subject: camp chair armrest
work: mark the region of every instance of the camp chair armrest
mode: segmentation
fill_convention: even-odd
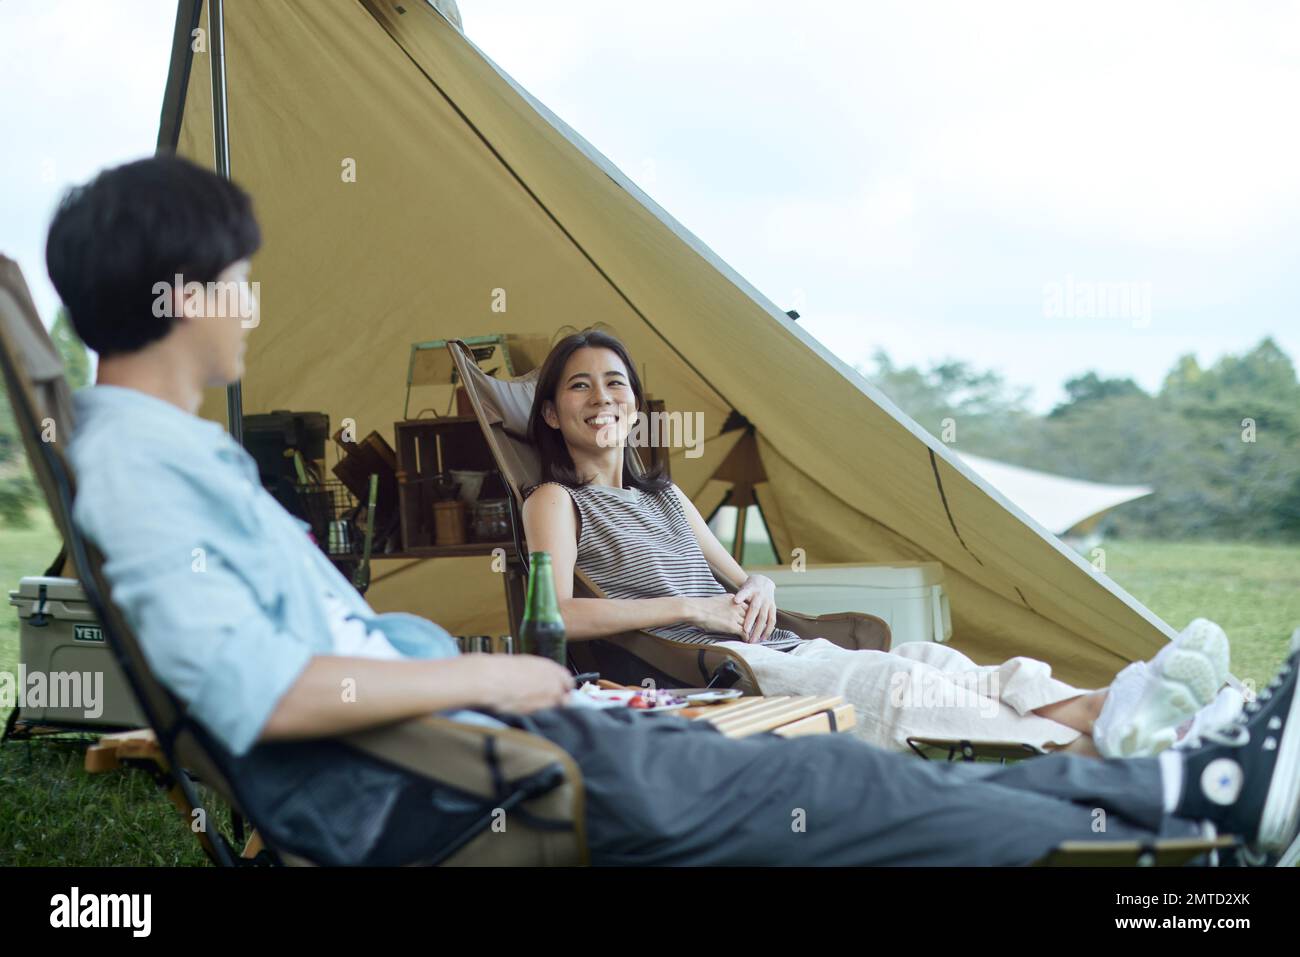
[[[511,728],[496,728],[461,722],[435,716],[428,716],[343,735],[339,740],[348,747],[403,768],[413,773],[454,787],[467,793],[486,798],[495,797],[497,785],[486,753],[493,751],[501,780],[514,781],[530,777],[554,765],[560,766],[571,783],[581,782],[581,774],[571,756],[561,748],[538,736]]]
[[[732,664],[734,681],[719,686],[739,688],[747,695],[761,694],[756,679],[744,658],[732,649],[716,644],[696,644],[670,639],[642,630],[613,634],[603,638],[568,643],[570,664],[582,671],[597,671],[604,677],[623,684],[640,686],[647,680],[662,688],[689,688],[707,686],[723,664]]]
[[[429,716],[346,735],[338,739],[348,747],[464,793],[491,801],[504,798],[503,791],[558,767],[562,780],[523,801],[522,807],[530,818],[545,823],[545,828],[531,832],[524,843],[495,841],[488,832],[446,863],[505,864],[587,864],[584,794],[581,772],[575,760],[562,748],[537,735],[510,728],[494,728]]]
[[[805,639],[823,638],[838,646],[851,650],[864,649],[886,651],[890,650],[892,636],[888,623],[876,616],[865,613],[853,612],[829,613],[815,616],[777,609],[777,626],[788,630]],[[735,594],[740,586],[725,574],[715,569],[714,576],[727,592]]]
[[[877,616],[856,612],[830,613],[814,616],[777,609],[777,625],[807,639],[820,637],[836,645],[851,650],[867,650],[890,651],[892,636],[889,624]]]

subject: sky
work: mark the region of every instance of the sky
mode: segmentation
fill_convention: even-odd
[[[1300,361],[1300,125],[1293,120],[1300,87],[1300,4],[945,2],[702,0],[688,5],[575,0],[544,4],[522,0],[465,0],[459,5],[467,33],[482,50],[612,160],[669,212],[779,306],[799,310],[801,324],[847,363],[865,363],[878,347],[906,365],[960,358],[1031,388],[1032,407],[1045,411],[1061,399],[1064,380],[1087,371],[1132,378],[1153,390],[1178,356],[1193,352],[1203,364],[1272,336]],[[175,8],[173,0],[0,0],[0,249],[19,261],[48,322],[58,304],[43,262],[44,231],[61,191],[105,166],[153,152]]]

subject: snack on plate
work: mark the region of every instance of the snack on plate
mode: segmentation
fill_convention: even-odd
[[[628,702],[627,707],[634,709],[646,709],[675,707],[686,703],[686,699],[675,696],[669,691],[651,688],[641,690]]]
[[[603,689],[591,683],[586,683],[574,692],[574,698],[581,698],[580,704],[584,706],[593,706],[606,708],[621,707],[642,711],[659,711],[682,708],[688,704],[687,699],[666,690],[649,688]]]

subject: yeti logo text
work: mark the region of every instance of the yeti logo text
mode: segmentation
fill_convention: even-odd
[[[188,316],[200,315],[200,303],[210,301],[213,305],[212,318],[240,318],[243,328],[255,328],[259,323],[256,314],[255,304],[260,298],[260,282],[211,281],[206,283],[194,281],[185,282],[181,273],[174,276],[174,284],[163,281],[156,282],[151,289],[155,296],[152,308],[153,315],[157,318],[175,318],[173,304],[175,290],[182,290],[182,312]]]
[[[51,899],[50,926],[57,928],[131,928],[134,937],[148,937],[151,929],[151,894],[93,894],[81,895],[78,887],[72,886],[70,894],[55,894]]]

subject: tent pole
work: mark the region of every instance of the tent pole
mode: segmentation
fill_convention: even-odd
[[[742,564],[742,559],[744,551],[747,510],[747,504],[739,504],[737,508],[735,535],[732,552],[732,556],[738,564]],[[741,495],[742,502],[748,499],[748,495]]]
[[[216,172],[227,179],[231,178],[228,137],[227,98],[224,41],[224,15],[223,0],[208,0],[209,49],[211,76],[214,158]],[[238,380],[227,386],[227,403],[228,431],[232,438],[242,446],[242,382]]]

